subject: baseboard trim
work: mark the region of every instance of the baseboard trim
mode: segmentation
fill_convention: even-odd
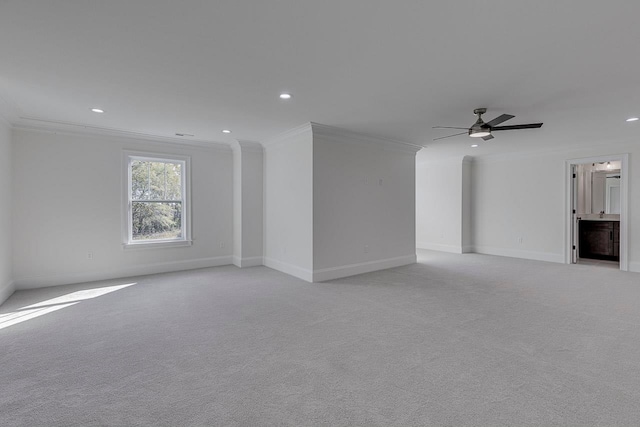
[[[14,281],[9,281],[8,283],[1,287],[0,288],[0,305],[2,305],[15,291],[16,290]]]
[[[460,254],[464,252],[462,246],[452,245],[439,244],[423,242],[417,242],[416,246],[419,249],[423,249],[437,251]]]
[[[313,271],[299,267],[292,264],[277,260],[267,257],[263,257],[263,265],[273,269],[290,275],[299,278],[308,282],[313,282]]]
[[[563,254],[557,254],[553,253],[529,251],[485,246],[472,246],[472,252],[483,254],[517,258],[534,260],[558,263],[563,263],[565,262]]]
[[[215,257],[169,262],[149,264],[110,270],[62,274],[46,275],[17,278],[15,281],[15,289],[20,290],[87,282],[153,274],[212,267],[232,264],[232,256],[223,256],[219,257]]]
[[[242,258],[237,256],[233,256],[233,264],[238,267],[241,268],[257,266],[263,266],[263,256],[249,257]]]
[[[628,262],[628,271],[631,272],[640,272],[640,262]]]
[[[417,259],[415,252],[414,254],[398,257],[380,260],[371,261],[341,266],[329,268],[319,269],[313,271],[313,282],[319,282],[341,278],[380,270],[416,263]]]

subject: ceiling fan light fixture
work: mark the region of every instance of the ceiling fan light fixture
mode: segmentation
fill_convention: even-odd
[[[491,134],[490,130],[481,128],[477,129],[472,128],[470,129],[469,130],[469,135],[470,137],[479,138],[485,137],[491,135]]]

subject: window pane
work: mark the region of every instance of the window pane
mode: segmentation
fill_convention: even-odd
[[[132,192],[132,200],[182,200],[181,163],[172,163],[145,161],[136,160],[131,162],[132,176],[131,190]]]
[[[131,162],[131,190],[132,200],[143,200],[148,199],[149,193],[148,187],[149,179],[149,162],[135,160]]]
[[[181,181],[182,177],[181,168],[181,164],[177,163],[166,163],[166,188],[167,192],[166,197],[167,200],[182,200],[182,190]]]
[[[182,204],[179,202],[137,202],[135,200],[132,204],[132,240],[176,239],[182,238]]]
[[[150,162],[149,185],[150,185],[149,192],[149,200],[167,200],[165,196],[165,163],[157,162]]]

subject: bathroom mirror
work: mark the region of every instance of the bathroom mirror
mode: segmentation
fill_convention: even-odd
[[[591,175],[592,183],[591,187],[592,195],[591,200],[592,206],[591,213],[598,213],[603,211],[607,214],[620,214],[620,175],[619,171],[594,171]]]
[[[607,174],[606,179],[605,202],[605,213],[612,214],[620,214],[620,172]]]
[[[599,163],[579,165],[576,170],[578,181],[578,214],[598,214],[601,212],[608,214],[620,214],[620,162],[607,162],[605,163]]]

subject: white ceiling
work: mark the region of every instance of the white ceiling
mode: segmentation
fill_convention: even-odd
[[[627,117],[640,115],[640,57],[638,53],[640,0],[454,0],[449,1],[397,0],[253,0],[113,0],[0,0],[0,95],[15,108],[16,121],[49,120],[168,136],[182,132],[196,135],[194,139],[225,142],[235,139],[260,141],[309,121],[428,146],[419,156],[482,154],[535,148],[635,141],[640,123],[625,123]],[[449,134],[432,126],[469,126],[474,122],[473,108],[488,107],[487,120],[506,112],[517,116],[505,125],[544,121],[543,129],[495,133],[496,138],[473,150],[470,138],[464,136],[432,142],[433,138]],[[294,98],[286,103],[277,97],[281,91],[290,91]],[[100,116],[89,111],[95,105],[108,111]],[[231,136],[220,133],[223,128],[233,129]]]

